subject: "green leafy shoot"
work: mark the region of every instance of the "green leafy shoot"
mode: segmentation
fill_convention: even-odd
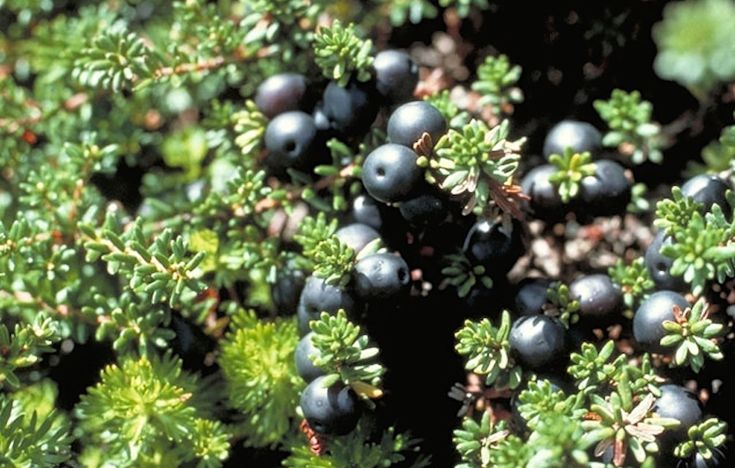
[[[720,447],[724,445],[727,439],[727,423],[716,418],[709,418],[701,422],[692,426],[688,430],[688,439],[678,444],[674,450],[674,455],[679,458],[688,459],[698,455],[705,460],[712,460],[716,455]]]
[[[16,323],[12,335],[5,324],[0,324],[0,367],[0,387],[7,385],[14,389],[22,384],[15,371],[37,364],[41,359],[40,354],[53,352],[51,345],[60,340],[61,336],[58,323],[50,318],[46,317],[40,312],[35,317],[32,323],[26,324]]]
[[[568,285],[557,281],[552,284],[547,290],[547,298],[550,304],[545,305],[544,310],[545,314],[553,317],[557,317],[567,329],[572,325],[579,321],[579,312],[581,305],[578,300],[571,297]]]
[[[448,123],[449,128],[459,130],[470,121],[471,117],[467,111],[460,109],[458,105],[451,99],[450,91],[446,89],[424,97],[424,100],[433,105],[442,115]]]
[[[694,175],[704,173],[717,173],[725,171],[735,170],[735,125],[731,125],[723,129],[718,140],[710,143],[703,149],[701,154],[704,164],[691,160],[686,170],[688,175]]]
[[[444,275],[448,283],[457,288],[457,293],[460,298],[465,297],[469,294],[474,286],[480,284],[488,289],[492,288],[493,284],[492,278],[485,274],[486,270],[484,266],[480,265],[473,265],[470,261],[463,253],[446,255],[445,259],[449,265],[441,270],[442,275]]]
[[[244,109],[234,113],[231,117],[236,135],[235,144],[240,148],[243,155],[252,160],[256,158],[262,146],[263,138],[267,125],[267,118],[260,112],[255,104],[253,100],[246,100]]]
[[[648,190],[647,186],[643,183],[635,183],[631,189],[631,199],[626,208],[627,212],[635,214],[642,214],[650,212],[651,208],[651,204],[647,198]]]
[[[680,188],[676,186],[672,188],[672,198],[659,200],[656,206],[656,218],[653,225],[664,231],[668,235],[672,235],[674,232],[686,227],[689,221],[695,214],[703,211],[703,206],[690,197],[685,197],[682,193]]]
[[[643,258],[637,258],[627,265],[621,258],[616,263],[616,264],[608,269],[608,273],[613,283],[621,289],[626,307],[631,310],[645,298],[648,294],[654,290],[655,284],[651,278],[646,266]]]
[[[346,86],[353,75],[358,81],[366,81],[370,79],[373,59],[371,54],[372,48],[372,41],[359,38],[352,22],[345,28],[339,20],[335,20],[331,27],[321,27],[315,35],[313,44],[316,64],[321,68],[325,77],[337,81],[340,86]]]
[[[663,145],[663,139],[660,126],[655,123],[651,122],[652,106],[650,102],[641,99],[640,92],[634,91],[629,93],[616,88],[608,101],[598,100],[594,102],[594,106],[601,118],[605,120],[610,130],[603,138],[603,146],[616,148],[623,154],[629,155],[634,164],[640,164],[648,160],[660,164],[664,158],[661,149]]]
[[[480,105],[491,105],[495,114],[512,114],[512,104],[523,102],[523,92],[516,86],[521,74],[521,67],[510,63],[507,56],[500,55],[496,57],[492,56],[486,57],[484,61],[478,68],[476,81],[472,83],[472,89],[481,94]]]
[[[627,378],[624,373],[624,378],[619,381],[617,390],[607,399],[595,394],[591,395],[590,417],[581,423],[586,431],[583,438],[587,443],[596,444],[593,454],[597,457],[602,456],[608,449],[612,449],[612,462],[616,467],[625,466],[628,451],[638,463],[643,463],[649,454],[658,452],[657,437],[667,429],[679,426],[679,421],[675,419],[658,417],[652,410],[656,400],[654,394],[646,394],[640,401],[635,401]]]
[[[724,328],[722,324],[715,323],[709,318],[708,307],[705,300],[701,298],[694,305],[683,310],[675,306],[673,311],[676,321],[666,320],[662,325],[667,334],[661,339],[661,345],[667,347],[676,347],[674,354],[673,364],[677,366],[689,365],[693,371],[698,373],[704,364],[705,357],[715,360],[723,359],[723,355],[714,339],[722,334]]]
[[[581,181],[585,176],[591,176],[595,174],[595,165],[591,160],[591,156],[590,152],[576,153],[572,148],[566,147],[563,155],[555,154],[550,155],[549,162],[558,169],[549,177],[549,181],[556,186],[559,194],[563,202],[567,203],[578,195]]]
[[[507,120],[490,130],[483,121],[473,119],[459,130],[451,129],[436,142],[433,156],[421,155],[416,162],[421,166],[430,169],[427,178],[452,195],[464,199],[463,214],[475,213],[479,215],[487,212],[492,205],[498,207],[502,212],[511,214],[518,219],[523,216],[514,202],[518,202],[518,192],[514,189],[513,178],[519,166],[521,156],[520,151],[525,138],[513,141],[508,140],[510,128]]]
[[[490,412],[483,412],[480,422],[471,417],[465,417],[462,421],[461,428],[453,430],[453,442],[461,458],[461,462],[455,468],[465,468],[490,467],[490,456],[492,448],[508,436],[510,432],[506,427],[506,421],[493,422]]]
[[[611,361],[612,354],[615,350],[615,345],[613,341],[609,339],[599,351],[594,344],[585,342],[581,345],[581,349],[579,353],[575,352],[570,355],[570,365],[567,372],[574,378],[578,389],[582,391],[604,391],[606,385],[613,381],[625,359],[624,355],[620,355],[615,359]]]
[[[477,322],[467,320],[462,328],[455,333],[456,341],[455,348],[460,355],[465,356],[467,360],[464,368],[485,378],[487,385],[494,385],[499,388],[507,387],[514,389],[521,383],[522,369],[516,365],[510,354],[509,336],[511,327],[510,313],[504,309],[499,327],[495,327],[487,318]]]
[[[556,390],[549,380],[542,379],[530,381],[527,386],[518,396],[518,411],[525,421],[529,429],[534,430],[539,426],[540,422],[554,415],[562,415],[572,419],[579,419],[585,412],[581,405],[583,401],[581,393],[568,396],[561,390]]]
[[[318,352],[315,356],[309,356],[316,366],[325,369],[328,373],[324,383],[326,387],[339,380],[350,386],[360,395],[364,398],[377,398],[383,395],[380,389],[381,378],[385,371],[384,367],[376,360],[380,350],[369,343],[369,337],[365,334],[361,334],[361,328],[353,323],[348,319],[344,310],[339,310],[335,316],[323,312],[319,319],[310,323],[313,334],[312,341]]]
[[[303,256],[309,261],[309,265],[317,276],[325,278],[328,283],[344,286],[350,281],[350,274],[354,265],[355,257],[355,251],[341,242],[335,235],[339,222],[335,219],[328,223],[324,213],[319,213],[316,218],[308,217],[303,221],[299,232],[294,238],[303,248]]]

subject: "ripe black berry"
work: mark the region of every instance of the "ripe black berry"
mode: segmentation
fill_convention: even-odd
[[[510,348],[513,354],[521,365],[530,369],[540,369],[558,360],[565,351],[565,328],[557,319],[543,315],[522,316],[513,323],[509,338]]]
[[[504,274],[508,272],[522,254],[524,249],[521,234],[522,228],[520,223],[516,221],[512,223],[509,229],[500,222],[493,222],[481,219],[472,226],[465,239],[463,249],[469,260],[475,265],[483,265],[490,274]]]
[[[687,439],[687,432],[690,427],[700,422],[703,415],[702,405],[696,395],[685,388],[678,385],[667,384],[660,387],[661,395],[657,400],[653,409],[656,414],[660,417],[677,419],[680,423],[677,427],[666,431],[663,436],[670,441],[675,442],[680,442]]]
[[[556,168],[550,164],[544,164],[533,169],[524,176],[521,183],[523,193],[529,196],[530,200],[528,205],[534,217],[546,221],[556,221],[562,219],[565,214],[567,209],[558,192],[557,187],[550,182],[549,177],[556,172]]]
[[[387,131],[388,137],[390,142],[412,148],[414,144],[424,133],[428,133],[435,144],[448,128],[445,120],[441,113],[432,105],[424,101],[414,101],[402,105],[395,110],[391,115],[388,122]]]
[[[302,336],[306,334],[310,331],[309,322],[318,319],[322,312],[326,312],[330,314],[334,314],[340,309],[344,309],[348,314],[355,309],[355,301],[349,293],[341,288],[326,283],[324,279],[315,276],[311,276],[307,279],[299,300],[298,311],[299,331]]]
[[[365,257],[356,263],[354,270],[354,289],[358,297],[365,300],[386,299],[393,297],[407,288],[410,283],[410,274],[407,264],[400,256],[386,253],[380,253]]]
[[[725,213],[729,213],[730,208],[724,193],[730,188],[721,178],[712,175],[702,174],[689,179],[681,188],[682,194],[693,199],[704,206],[705,211],[710,210],[713,204],[717,204],[722,208]]]
[[[295,353],[295,359],[296,369],[299,375],[308,383],[322,376],[326,373],[322,368],[315,366],[311,358],[313,356],[319,355],[319,350],[315,348],[312,340],[313,332],[310,332],[302,338],[297,346]]]
[[[424,226],[440,224],[446,217],[448,213],[447,203],[444,197],[434,193],[425,193],[413,198],[400,203],[399,208],[401,215],[407,222],[413,226]]]
[[[553,282],[549,279],[545,278],[526,278],[519,283],[515,298],[515,312],[520,315],[537,315],[543,313],[543,307],[547,300],[547,291]]]
[[[335,234],[340,241],[358,253],[368,244],[374,240],[380,237],[379,233],[374,229],[366,224],[352,223],[337,230]]]
[[[609,276],[604,274],[593,274],[583,276],[571,283],[569,288],[570,296],[580,302],[580,308],[579,312],[581,317],[601,321],[609,320],[622,311],[623,305],[623,298],[620,289],[613,284]]]
[[[294,267],[287,266],[277,272],[276,281],[271,290],[271,294],[276,311],[280,314],[285,315],[291,315],[296,313],[301,293],[304,287],[306,279],[302,270]]]
[[[302,111],[291,111],[279,115],[270,121],[266,129],[264,140],[268,152],[267,163],[276,172],[290,168],[303,170],[311,168],[320,162],[326,154],[325,150],[318,147],[317,129],[312,117]]]
[[[258,86],[254,99],[256,105],[263,114],[270,118],[287,111],[299,110],[303,99],[307,89],[307,80],[303,75],[294,73],[281,73],[269,77]]]
[[[664,321],[670,320],[674,321],[673,307],[678,306],[683,310],[690,306],[684,297],[677,293],[672,291],[659,291],[654,293],[640,305],[635,314],[633,321],[633,330],[634,338],[643,349],[650,352],[665,353],[668,349],[660,345],[660,341],[666,334],[662,325]]]
[[[609,160],[597,160],[595,164],[595,174],[583,178],[580,185],[580,197],[584,204],[583,210],[594,216],[610,216],[623,212],[630,201],[632,184],[625,174],[624,168],[616,162]]]
[[[301,395],[300,404],[305,418],[313,430],[321,434],[334,435],[343,435],[353,431],[361,415],[361,409],[358,398],[354,391],[339,381],[326,388],[322,385],[324,377],[319,377],[308,384]]]
[[[600,132],[589,123],[573,120],[563,120],[554,126],[547,135],[544,142],[543,153],[546,158],[553,154],[563,154],[566,147],[570,147],[576,152],[584,152],[588,151],[593,153],[601,147],[602,141],[602,136]]]
[[[687,285],[682,276],[675,276],[670,273],[670,269],[673,264],[673,259],[661,254],[661,250],[663,246],[671,244],[671,238],[665,235],[665,232],[661,231],[656,236],[646,251],[644,260],[649,274],[658,289],[662,289],[676,291],[684,291]]]
[[[362,170],[362,178],[365,188],[372,197],[385,203],[391,203],[404,200],[412,194],[423,178],[423,171],[416,163],[416,154],[407,147],[395,144],[385,144],[372,151],[365,159]]]
[[[332,128],[348,136],[358,135],[367,131],[377,115],[379,108],[373,83],[364,83],[353,81],[347,84],[344,88],[335,82],[330,82],[324,91],[323,106],[324,113],[331,123]]]
[[[376,88],[380,93],[389,103],[394,104],[404,102],[412,98],[414,90],[418,81],[418,67],[408,54],[404,52],[396,50],[386,50],[376,54],[373,64],[376,75]]]
[[[384,219],[380,203],[370,196],[366,194],[361,194],[353,199],[351,212],[352,218],[355,222],[367,225],[374,229],[379,230],[383,227]]]

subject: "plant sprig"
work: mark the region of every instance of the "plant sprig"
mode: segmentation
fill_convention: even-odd
[[[724,357],[714,339],[722,333],[724,326],[709,319],[708,306],[704,299],[700,298],[693,306],[682,310],[676,305],[673,311],[676,321],[666,320],[662,325],[667,334],[661,340],[660,344],[665,347],[676,347],[674,354],[673,364],[677,366],[689,365],[693,371],[698,373],[703,366],[705,357],[714,360],[720,360]]]
[[[701,422],[690,427],[687,434],[688,439],[678,444],[673,451],[676,457],[685,459],[692,458],[698,455],[705,460],[711,460],[716,454],[720,447],[724,445],[727,439],[727,423],[716,418],[709,418]]]
[[[523,92],[515,85],[520,77],[522,69],[519,65],[512,65],[509,61],[507,56],[501,54],[497,57],[493,56],[486,57],[483,63],[477,68],[477,80],[471,86],[473,90],[481,94],[480,105],[491,105],[493,110],[496,114],[505,113],[512,113],[512,104],[523,102]]]
[[[579,313],[581,306],[579,300],[573,298],[570,293],[569,286],[556,280],[547,290],[546,295],[547,299],[550,303],[545,306],[544,314],[558,318],[567,329],[572,325],[579,321]]]
[[[353,76],[360,81],[368,81],[372,75],[370,70],[373,61],[372,50],[372,41],[359,38],[355,29],[355,25],[351,23],[345,27],[338,19],[330,27],[321,27],[315,35],[313,45],[316,63],[322,70],[325,77],[337,81],[339,85],[345,86]]]
[[[475,285],[481,285],[488,289],[492,288],[493,284],[492,278],[486,274],[486,268],[481,265],[473,265],[467,257],[462,253],[446,255],[445,258],[449,265],[440,271],[447,279],[448,283],[457,288],[457,295],[461,298],[467,296]]]
[[[655,288],[655,284],[652,279],[647,269],[643,258],[637,258],[627,265],[621,258],[616,263],[616,264],[608,269],[608,273],[613,283],[621,289],[626,307],[631,310]]]
[[[325,278],[328,283],[344,286],[349,282],[351,272],[354,265],[356,254],[353,249],[341,242],[335,235],[338,226],[337,219],[327,222],[325,214],[321,211],[316,218],[308,217],[303,220],[299,233],[294,238],[303,248],[303,255],[310,263],[309,265],[317,276]]]
[[[568,146],[562,155],[556,154],[551,154],[548,161],[558,169],[549,176],[549,181],[556,186],[559,194],[563,202],[567,203],[578,195],[581,181],[585,176],[591,176],[595,174],[595,166],[591,159],[591,154],[588,152],[578,153]]]

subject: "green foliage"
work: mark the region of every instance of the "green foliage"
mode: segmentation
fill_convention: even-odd
[[[372,41],[359,38],[355,30],[355,25],[351,23],[345,28],[339,20],[335,20],[331,27],[321,27],[315,36],[313,44],[316,64],[321,68],[325,77],[336,81],[342,86],[346,86],[352,75],[359,81],[366,81],[370,79],[373,59],[371,54],[372,48]]]
[[[566,147],[563,155],[555,154],[550,155],[549,162],[558,169],[549,177],[549,181],[556,186],[559,194],[563,202],[567,203],[578,195],[581,180],[587,176],[591,176],[595,174],[595,165],[591,160],[591,156],[590,152],[576,153],[572,148]]]
[[[444,275],[448,283],[457,288],[457,293],[460,298],[467,296],[475,285],[481,285],[488,289],[492,288],[493,284],[492,278],[485,274],[486,270],[484,266],[480,265],[473,265],[467,257],[462,253],[448,255],[444,258],[449,264],[440,271]]]
[[[490,466],[491,448],[507,437],[510,433],[506,428],[506,421],[501,421],[496,424],[492,421],[490,412],[483,412],[479,424],[473,417],[464,417],[461,428],[453,430],[453,442],[461,457],[461,462],[455,468],[474,468],[481,467],[485,468]]]
[[[382,0],[383,7],[390,19],[391,23],[395,26],[399,26],[404,25],[407,21],[413,24],[417,24],[426,18],[435,18],[438,12],[437,8],[429,0]]]
[[[229,442],[224,429],[219,422],[207,419],[208,411],[196,378],[182,371],[180,360],[167,354],[161,358],[124,359],[120,365],[108,365],[101,373],[101,382],[89,389],[75,409],[83,434],[83,440],[105,447],[109,461],[122,466],[151,466],[164,460],[168,463],[180,464],[199,459],[202,466],[219,466],[228,454]]]
[[[433,105],[442,115],[448,123],[449,128],[460,130],[470,121],[470,115],[465,111],[460,109],[452,100],[450,96],[450,91],[446,89],[424,97],[424,100]]]
[[[246,437],[245,444],[258,447],[273,446],[282,442],[284,437],[293,426],[300,393],[305,384],[295,371],[294,352],[299,339],[294,319],[278,319],[268,322],[258,319],[255,313],[241,311],[232,316],[230,328],[221,346],[219,361],[226,382],[229,405],[242,412],[244,417],[240,429]]]
[[[465,200],[462,214],[476,213],[477,215],[487,212],[491,199],[504,211],[509,210],[507,188],[513,184],[513,178],[519,166],[521,145],[525,142],[525,138],[513,141],[508,140],[510,128],[507,120],[490,130],[483,121],[473,119],[460,130],[451,129],[437,141],[434,149],[435,157],[422,156],[417,160],[418,164],[429,169],[428,177],[451,195],[461,197]]]
[[[237,135],[235,142],[241,149],[243,155],[254,160],[262,146],[263,138],[267,125],[267,119],[257,108],[253,100],[246,100],[244,109],[232,115],[232,122],[234,122],[234,130]]]
[[[545,310],[545,314],[557,317],[567,329],[572,325],[579,321],[579,312],[581,305],[578,300],[571,297],[568,285],[561,282],[554,282],[547,290],[547,299],[552,305]]]
[[[299,233],[294,239],[303,247],[303,255],[309,261],[309,265],[317,276],[325,278],[327,282],[344,286],[349,282],[351,272],[354,265],[355,257],[355,251],[341,242],[335,235],[338,225],[336,218],[328,223],[324,214],[320,212],[316,218],[308,217],[302,222]]]
[[[517,65],[512,65],[504,54],[496,57],[492,56],[486,57],[483,63],[478,67],[477,74],[477,80],[472,83],[472,89],[481,94],[480,104],[485,105],[491,105],[495,113],[507,112],[507,108],[510,104],[523,102],[523,95],[521,89],[515,86],[521,75],[521,67]]]
[[[521,383],[522,369],[515,364],[510,354],[509,336],[511,327],[510,315],[509,311],[503,311],[500,324],[497,328],[487,319],[475,322],[469,320],[465,321],[464,326],[455,334],[456,342],[455,348],[459,354],[466,357],[467,361],[465,365],[466,369],[484,377],[487,385],[494,385],[500,388],[504,387],[515,388]]]
[[[25,324],[16,324],[12,335],[5,324],[0,324],[0,348],[2,352],[0,356],[0,385],[7,385],[14,388],[19,387],[21,383],[16,371],[34,365],[40,361],[42,353],[53,352],[52,344],[59,341],[61,337],[58,328],[58,323],[42,314],[37,314],[31,323]]]
[[[648,213],[651,208],[650,203],[646,197],[648,190],[647,186],[643,183],[635,183],[631,189],[631,200],[626,208],[627,212],[635,214],[639,214]]]
[[[661,339],[661,345],[667,347],[676,347],[674,354],[673,364],[677,366],[689,365],[693,371],[698,373],[704,364],[705,357],[715,360],[720,360],[724,357],[714,338],[722,334],[724,326],[718,323],[714,323],[708,316],[707,305],[704,299],[699,299],[694,305],[683,310],[674,309],[675,321],[666,320],[662,325],[667,334]]]
[[[439,0],[439,4],[444,7],[454,7],[460,17],[464,18],[468,16],[472,10],[473,7],[481,10],[488,9],[490,5],[487,0]]]
[[[594,102],[594,106],[601,118],[605,120],[610,130],[603,138],[603,145],[619,149],[624,154],[629,155],[635,164],[640,164],[648,160],[658,163],[662,162],[663,156],[661,149],[663,143],[660,125],[651,122],[652,106],[650,102],[642,100],[639,91],[633,91],[629,93],[616,88],[608,101],[598,100]]]
[[[728,126],[722,130],[718,141],[710,143],[703,149],[701,154],[704,164],[692,162],[688,165],[688,171],[690,174],[709,173],[718,173],[724,171],[735,169],[735,126]]]
[[[312,340],[314,347],[318,350],[318,354],[310,357],[316,366],[324,369],[328,372],[323,385],[328,386],[338,380],[352,386],[361,396],[373,398],[380,396],[382,392],[377,388],[381,382],[381,378],[385,371],[384,367],[377,362],[378,348],[370,345],[369,338],[366,334],[361,334],[361,328],[350,321],[343,310],[339,310],[334,316],[323,311],[319,319],[310,323],[313,334]]]
[[[571,419],[575,419],[584,414],[585,410],[581,408],[582,398],[582,393],[568,396],[561,390],[555,390],[551,383],[547,380],[534,380],[529,382],[526,389],[519,393],[518,398],[518,411],[525,421],[528,427],[532,430],[536,430],[542,422],[554,415],[562,416]]]
[[[658,52],[654,65],[655,70],[662,78],[676,81],[690,88],[697,97],[701,97],[719,83],[731,81],[735,76],[735,33],[731,26],[735,18],[735,5],[726,0],[698,0],[696,1],[672,4],[665,7],[663,21],[654,26],[653,35],[658,47]]]
[[[580,422],[576,419],[571,419],[562,414],[550,413],[539,421],[534,431],[529,435],[528,442],[530,455],[526,466],[550,468],[562,468],[571,467],[580,468],[590,466],[588,452],[589,443],[584,437],[584,430]]]
[[[616,263],[616,264],[608,269],[608,274],[615,285],[620,288],[623,294],[624,302],[627,308],[631,311],[638,304],[655,288],[655,284],[651,278],[646,266],[643,258],[637,258],[627,265],[621,258]]]
[[[69,460],[72,454],[71,449],[72,438],[68,421],[54,411],[44,415],[40,415],[35,412],[31,413],[17,402],[4,394],[0,394],[0,465],[15,467],[49,467],[58,466]]]
[[[680,443],[674,450],[674,455],[680,458],[690,458],[698,454],[705,460],[709,460],[715,455],[715,451],[720,447],[724,445],[727,439],[727,423],[715,418],[709,418],[701,422],[692,426],[688,430],[688,440]]]
[[[686,226],[688,222],[695,214],[703,211],[703,206],[692,198],[683,196],[680,188],[676,186],[672,188],[672,198],[659,200],[656,206],[656,218],[653,225],[667,233],[667,235],[671,235],[678,231],[681,227]]]

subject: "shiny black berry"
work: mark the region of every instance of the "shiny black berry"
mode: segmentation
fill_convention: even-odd
[[[430,135],[434,144],[447,131],[447,123],[442,115],[434,106],[427,102],[423,101],[414,101],[402,105],[395,110],[391,115],[388,122],[387,130],[388,138],[391,143],[398,144],[411,148],[413,148],[414,143],[426,132]]]
[[[336,231],[335,235],[340,241],[358,253],[373,240],[380,238],[379,234],[375,229],[365,224],[353,223],[342,227]]]
[[[362,178],[365,188],[372,197],[385,203],[390,203],[402,201],[410,197],[423,179],[423,171],[416,163],[416,155],[412,149],[396,144],[385,144],[372,151],[365,159],[362,170]]]
[[[679,385],[665,384],[660,387],[661,396],[657,398],[653,411],[660,417],[677,419],[680,423],[677,427],[666,431],[663,436],[669,441],[678,443],[687,439],[687,432],[690,427],[700,422],[703,416],[703,411],[701,403],[694,393]]]
[[[515,304],[515,312],[519,315],[537,315],[543,313],[543,307],[547,302],[547,291],[553,282],[549,279],[545,278],[526,278],[519,283],[514,302]]]
[[[670,245],[672,241],[670,237],[666,236],[664,231],[660,231],[646,250],[644,259],[646,267],[650,276],[656,285],[657,289],[662,289],[676,291],[686,291],[687,285],[682,276],[675,276],[670,273],[670,269],[673,264],[673,259],[666,256],[661,253],[661,249],[666,245]]]
[[[440,224],[447,217],[448,211],[447,201],[443,196],[431,192],[425,193],[400,203],[399,208],[401,215],[410,225],[422,227],[431,225],[434,226]]]
[[[314,365],[312,357],[319,355],[319,350],[315,348],[312,340],[313,336],[313,331],[302,337],[296,348],[295,355],[295,361],[297,373],[308,383],[326,374],[326,372],[321,368]]]
[[[706,211],[710,210],[713,204],[717,204],[722,208],[725,213],[729,213],[730,209],[726,199],[725,194],[729,187],[721,178],[712,175],[702,174],[689,179],[681,188],[682,194],[688,197],[693,198],[696,202],[701,203]]]
[[[296,313],[301,293],[304,287],[306,280],[304,273],[299,269],[288,265],[276,273],[276,281],[271,290],[272,299],[277,312],[282,315],[291,315]]]
[[[306,334],[310,331],[309,322],[318,319],[322,312],[326,312],[330,314],[334,314],[340,309],[344,309],[348,314],[355,310],[355,302],[350,293],[343,289],[326,283],[324,279],[314,276],[310,276],[307,280],[300,297],[298,308],[298,313],[299,331],[302,336]]]
[[[301,395],[300,404],[305,418],[313,430],[319,433],[329,435],[345,435],[354,429],[361,415],[361,409],[357,395],[351,388],[346,386],[342,382],[337,382],[326,388],[323,384],[324,377],[319,377],[308,384]]]
[[[335,82],[330,82],[324,91],[323,106],[323,111],[333,128],[345,135],[352,136],[361,134],[368,130],[377,115],[379,108],[379,99],[376,99],[376,93],[373,82],[364,83],[353,81],[343,87]]]
[[[593,216],[610,216],[624,212],[631,198],[632,182],[626,177],[624,168],[616,162],[609,160],[599,160],[595,163],[595,174],[583,178],[580,185],[580,198],[584,205],[582,211]]]
[[[376,76],[376,88],[385,99],[391,104],[401,103],[411,99],[415,88],[418,82],[418,67],[416,64],[406,52],[395,50],[386,50],[376,54],[373,64]]]
[[[592,274],[580,277],[571,283],[569,287],[570,296],[574,299],[578,300],[580,304],[580,308],[579,312],[582,319],[590,319],[594,321],[603,323],[613,318],[621,313],[623,308],[623,298],[621,290],[613,284],[609,276],[604,274]]]
[[[357,262],[354,269],[354,289],[357,296],[362,299],[366,300],[387,299],[395,296],[407,289],[411,281],[409,269],[405,261],[400,256],[386,253],[380,253],[365,257]]]
[[[355,222],[367,225],[377,230],[382,229],[384,222],[384,215],[382,211],[382,205],[369,195],[365,194],[361,194],[354,198],[352,202],[351,213],[352,218]]]
[[[594,153],[601,147],[602,141],[602,136],[600,132],[589,123],[573,120],[563,120],[554,126],[547,135],[544,142],[543,153],[546,158],[553,154],[563,154],[566,147],[570,147],[576,152],[584,152],[588,151]]]
[[[666,320],[675,321],[673,310],[674,306],[678,306],[683,310],[690,306],[683,296],[673,291],[659,291],[654,293],[639,306],[635,314],[633,321],[633,330],[634,338],[645,351],[651,352],[664,353],[671,349],[660,346],[660,340],[664,337],[666,333],[662,325]]]
[[[522,366],[529,369],[541,369],[559,360],[565,352],[565,328],[557,319],[543,315],[535,316],[522,316],[513,323],[510,333],[509,340],[511,352]]]
[[[307,90],[307,80],[303,75],[294,73],[281,73],[268,78],[259,85],[256,91],[254,99],[256,105],[263,114],[270,118],[287,111],[299,110],[303,99]]]
[[[302,170],[310,169],[322,161],[326,153],[319,143],[316,126],[312,117],[302,111],[290,111],[279,115],[269,122],[264,135],[265,145],[268,150],[267,163],[271,169],[277,172],[292,168]]]
[[[523,253],[524,249],[521,234],[522,228],[520,222],[514,221],[508,228],[500,222],[493,222],[482,218],[471,227],[464,241],[463,250],[469,260],[475,265],[483,265],[490,274],[504,274],[508,272]]]
[[[546,221],[557,221],[563,218],[567,211],[567,207],[563,202],[558,192],[557,187],[550,182],[549,177],[556,172],[556,168],[550,164],[544,164],[533,169],[524,176],[521,183],[523,193],[529,196],[530,200],[527,205],[533,217]]]

